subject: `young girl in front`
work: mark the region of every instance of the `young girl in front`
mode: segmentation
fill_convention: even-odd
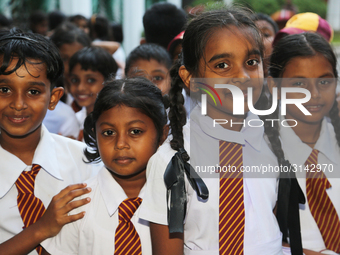
[[[118,68],[117,64],[110,54],[102,48],[92,46],[81,49],[72,56],[69,62],[69,89],[71,94],[78,106],[83,107],[76,115],[81,130],[78,139],[80,142],[83,138],[83,126],[86,116],[92,112],[98,94],[104,86],[104,81],[114,76]]]
[[[83,220],[77,224],[68,224],[66,229],[54,238],[47,241],[43,244],[45,249],[51,254],[76,254],[87,255],[99,254],[103,255],[122,254],[126,255],[135,254],[152,254],[149,223],[140,219],[138,209],[144,195],[144,187],[146,180],[146,165],[149,159],[168,135],[167,119],[161,91],[148,80],[141,78],[109,81],[98,95],[93,111],[86,119],[84,129],[84,137],[91,150],[86,150],[85,154],[89,162],[103,161],[105,166],[96,177],[87,182],[92,189],[91,206],[81,209],[86,211],[86,215]]]
[[[170,90],[170,111],[169,116],[172,136],[169,142],[165,143],[149,161],[147,169],[147,189],[140,216],[151,222],[150,227],[154,254],[204,254],[208,255],[227,254],[267,255],[282,254],[282,239],[279,227],[273,211],[277,200],[277,174],[271,178],[243,178],[240,168],[264,165],[277,166],[285,161],[277,135],[272,135],[275,130],[267,129],[274,154],[264,139],[264,126],[252,128],[248,123],[260,121],[259,117],[249,112],[246,100],[240,102],[245,109],[245,115],[234,115],[232,95],[228,89],[215,89],[222,102],[216,105],[208,99],[206,116],[200,114],[204,103],[198,103],[190,114],[190,127],[186,124],[186,115],[183,105],[182,88],[190,86],[191,98],[201,98],[200,90],[209,88],[199,78],[220,78],[211,82],[211,86],[217,83],[232,84],[244,92],[251,86],[253,93],[253,102],[259,101],[264,110],[266,102],[263,91],[263,70],[262,66],[263,46],[261,35],[253,21],[249,12],[241,9],[229,9],[202,13],[190,22],[185,32],[182,44],[182,56],[170,72],[172,80],[172,86]],[[200,172],[195,172],[204,180],[205,186],[197,176],[188,174],[184,182],[185,187],[181,190],[177,189],[184,177],[177,173],[172,174],[171,169],[188,161],[190,155],[190,165],[194,166],[215,165],[235,167],[237,174],[230,177],[224,173],[212,172],[207,175]],[[223,123],[212,126],[217,118]],[[205,79],[208,84],[210,79]]]
[[[291,127],[280,127],[280,133],[286,158],[297,168],[297,173],[301,176],[298,180],[308,202],[300,207],[301,231],[304,254],[340,254],[340,223],[339,219],[340,211],[340,180],[339,176],[340,166],[340,122],[336,100],[337,72],[337,59],[327,41],[321,36],[315,33],[304,33],[288,36],[281,39],[275,47],[271,59],[269,75],[276,79],[269,79],[271,88],[275,86],[279,89],[288,87],[305,89],[309,91],[311,96],[310,100],[302,105],[312,114],[307,116],[294,105],[287,105],[285,116],[278,116],[278,111],[274,112],[272,118],[291,119],[296,121],[290,123]],[[306,96],[300,93],[287,93],[287,99],[299,99]]]

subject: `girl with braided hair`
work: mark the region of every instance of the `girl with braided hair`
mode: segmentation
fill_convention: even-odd
[[[256,105],[255,109],[266,109],[268,102],[263,89],[263,44],[259,30],[251,19],[251,12],[240,8],[231,8],[204,12],[197,16],[187,25],[182,44],[182,55],[170,71],[172,82],[170,92],[170,110],[169,115],[171,130],[171,136],[148,161],[147,174],[146,195],[141,206],[140,217],[149,221],[153,246],[153,254],[271,254],[282,254],[282,237],[279,227],[287,232],[286,218],[281,217],[284,222],[279,224],[273,212],[278,198],[277,184],[279,173],[275,173],[268,178],[259,178],[256,174],[251,179],[242,173],[242,169],[263,165],[269,165],[275,167],[286,164],[277,131],[274,135],[271,130],[260,127],[253,128],[246,123],[261,121],[259,117],[249,111],[246,100],[240,104],[246,110],[244,115],[233,114],[233,100],[230,91],[224,88],[215,89],[221,101],[215,105],[213,99],[207,98],[207,114],[202,116],[201,111],[204,107],[204,102],[193,102],[197,105],[190,113],[190,123],[186,123],[186,114],[182,92],[183,88],[190,88],[190,97],[194,100],[199,99],[208,84],[201,82],[203,77],[207,82],[224,81],[245,92],[248,88],[252,88],[254,102],[261,101]],[[197,170],[201,166],[207,166],[207,161],[216,170],[207,174]],[[268,135],[272,149],[266,143],[264,130]],[[218,169],[235,168],[235,173]],[[226,120],[221,124],[214,123],[215,119]],[[285,191],[279,184],[279,190]]]
[[[300,205],[301,235],[305,254],[338,254],[340,250],[340,202],[339,198],[340,190],[340,180],[339,176],[340,164],[340,119],[338,115],[336,96],[336,90],[338,74],[337,69],[337,59],[329,43],[321,36],[315,33],[302,33],[288,36],[281,39],[274,48],[270,63],[268,84],[272,90],[275,86],[279,89],[284,88],[303,88],[310,92],[310,100],[302,105],[309,111],[310,115],[306,115],[294,105],[286,105],[286,116],[279,116],[279,109],[269,116],[273,119],[291,119],[291,127],[280,127],[279,131],[286,157],[296,169],[299,183],[308,201],[305,205]],[[287,94],[287,99],[302,99],[305,95],[296,92]]]

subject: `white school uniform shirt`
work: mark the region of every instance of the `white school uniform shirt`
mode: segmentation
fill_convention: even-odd
[[[75,114],[78,121],[79,126],[80,130],[83,130],[84,128],[84,122],[87,116],[87,114],[86,107],[82,107],[82,109],[76,113]]]
[[[118,207],[127,197],[123,189],[115,180],[104,166],[97,176],[88,181],[88,186],[92,188],[92,192],[88,195],[91,199],[90,203],[80,208],[74,210],[74,214],[82,211],[86,211],[84,218],[75,222],[65,225],[61,231],[56,237],[45,240],[42,245],[50,254],[57,255],[75,254],[86,255],[100,254],[101,255],[113,255],[115,248],[115,233],[119,223],[119,212]],[[143,220],[139,218],[139,207],[134,214],[131,220],[141,240],[142,254],[148,255],[152,254],[150,233],[149,226],[149,222]],[[143,198],[144,188],[140,192],[139,197]]]
[[[43,121],[43,123],[49,131],[49,132],[62,135],[68,137],[68,136],[72,136],[75,138],[77,138],[79,134],[80,128],[79,124],[74,111],[73,110],[70,106],[60,101],[59,101],[54,110],[48,110],[45,117]]]
[[[35,151],[32,163],[39,164],[42,168],[36,177],[34,193],[43,203],[46,210],[52,198],[68,185],[77,183],[81,183],[98,173],[99,170],[103,164],[85,164],[83,161],[84,157],[83,154],[84,144],[74,140],[57,135],[49,133],[45,126],[42,124],[41,138]],[[28,166],[17,157],[4,149],[0,145],[0,206],[1,210],[0,217],[0,244],[22,231],[24,225],[17,206],[17,198],[18,192],[15,183],[22,171],[30,171],[32,166]],[[35,250],[28,254],[35,255],[38,253]]]
[[[306,205],[300,205],[300,216],[301,232],[303,248],[315,251],[320,251],[326,249],[321,233],[310,211],[308,204],[306,193],[306,183],[304,165],[312,151],[311,147],[301,141],[292,128],[288,127],[280,127],[280,135],[286,159],[290,161],[291,164],[297,165],[298,169],[297,175],[299,184],[306,198]],[[314,148],[319,151],[318,158],[318,164],[326,164],[327,167],[332,165],[334,169],[332,173],[326,171],[325,174],[332,187],[326,190],[326,191],[336,210],[339,217],[340,215],[340,150],[336,138],[333,126],[324,118],[321,129],[319,138]],[[337,254],[331,251],[325,251],[325,254]],[[300,171],[300,165],[302,169],[302,174]]]
[[[277,198],[277,178],[243,178],[245,216],[244,255],[269,255],[282,254],[282,238],[276,218],[273,212]],[[199,117],[201,108],[197,107],[191,113],[190,127],[184,126],[184,133],[185,147],[189,154],[204,155],[211,160],[211,165],[219,165],[219,140],[239,143],[243,145],[243,165],[248,166],[266,164],[277,166],[277,160],[263,138],[264,128],[252,128],[248,126],[237,132],[225,129],[219,126],[211,130],[212,119],[207,116]],[[209,197],[207,201],[200,200],[186,179],[186,187],[188,200],[186,217],[184,227],[184,254],[196,255],[219,255],[219,179],[218,174],[213,178],[202,178],[209,189]],[[140,217],[151,222],[164,225],[168,225],[167,214],[167,205],[166,196],[167,192],[163,176],[168,163],[176,152],[170,146],[167,140],[150,159],[147,168],[147,178],[145,198],[141,207]],[[249,113],[246,122],[252,119],[259,119],[256,115]],[[195,163],[191,156],[191,165],[200,165],[200,156]],[[191,141],[190,152],[188,141],[189,133]]]

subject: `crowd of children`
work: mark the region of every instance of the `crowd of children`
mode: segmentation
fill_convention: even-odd
[[[57,11],[47,15],[39,11],[30,16],[30,31],[25,32],[18,28],[0,28],[0,209],[0,254],[47,254],[184,255],[265,255],[340,254],[340,120],[336,93],[338,73],[336,57],[329,43],[333,32],[328,23],[315,13],[296,14],[280,32],[276,23],[267,15],[253,12],[241,6],[218,8],[197,13],[189,21],[185,11],[169,3],[156,3],[144,13],[145,39],[126,57],[120,44],[123,39],[121,27],[98,15],[93,15],[89,20],[80,14],[68,17]]]

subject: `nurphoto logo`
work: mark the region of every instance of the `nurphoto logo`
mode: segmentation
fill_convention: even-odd
[[[286,109],[289,104],[295,105],[304,115],[312,115],[303,104],[308,102],[311,98],[311,94],[310,91],[304,88],[290,87],[284,87],[280,88],[280,101],[278,101],[278,88],[274,87],[272,90],[272,97],[271,108],[263,110],[255,109],[254,105],[257,103],[253,101],[253,87],[248,87],[246,98],[243,91],[238,86],[230,84],[221,84],[217,83],[213,85],[207,84],[206,79],[195,79],[193,82],[199,85],[198,88],[204,92],[206,92],[201,94],[201,115],[207,115],[207,96],[208,94],[216,107],[219,103],[222,107],[223,103],[216,89],[228,89],[232,95],[233,105],[233,115],[245,115],[244,102],[247,101],[249,111],[260,116],[270,115],[278,108],[278,102],[280,102],[280,109],[281,115],[286,115]],[[282,127],[293,127],[298,124],[296,120],[290,119],[285,119],[281,121],[278,119],[266,119],[265,121],[271,122],[273,127],[275,121],[280,121]],[[260,127],[264,125],[263,120],[251,120],[251,123],[247,124],[252,127]],[[287,98],[287,93],[301,93],[304,97],[292,99]],[[218,124],[227,124],[229,121],[225,119],[214,119],[213,124],[214,128]],[[239,124],[234,122],[229,124]]]

